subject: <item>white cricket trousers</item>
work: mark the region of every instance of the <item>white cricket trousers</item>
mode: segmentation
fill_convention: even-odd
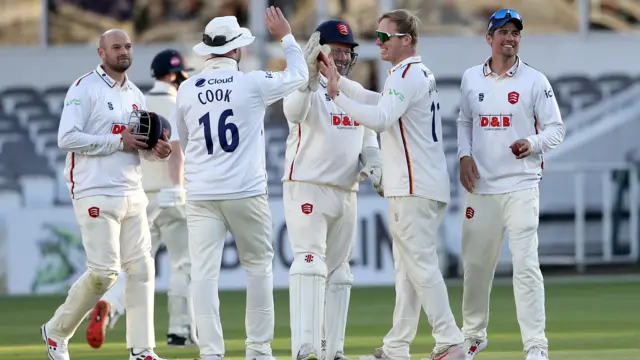
[[[147,207],[147,217],[150,224],[151,240],[151,257],[155,258],[161,244],[165,243],[170,261],[171,271],[168,294],[168,302],[169,324],[167,334],[174,334],[182,336],[193,336],[195,325],[191,298],[189,289],[191,265],[188,248],[188,235],[185,206],[163,208],[159,208],[157,201],[157,192],[146,192],[149,203]],[[121,274],[115,284],[102,298],[120,313],[125,313],[124,278]]]
[[[272,228],[271,214],[266,194],[248,198],[231,200],[201,201],[188,201],[186,206],[189,237],[189,248],[192,265],[191,270],[191,287],[201,356],[224,355],[225,351],[219,308],[218,287],[223,251],[227,232],[231,233],[237,247],[240,262],[247,275],[246,312],[246,357],[272,356],[271,345],[274,335],[274,316],[272,263],[274,255],[271,236]]]
[[[484,195],[468,194],[462,228],[462,255],[464,272],[463,319],[463,333],[467,338],[486,339],[488,325],[490,292],[504,234],[507,230],[513,266],[513,284],[517,315],[525,351],[535,346],[547,349],[548,341],[545,335],[545,296],[543,279],[539,264],[538,254],[539,192],[538,187],[529,189],[496,195]]]
[[[283,197],[286,224],[294,259],[290,272],[291,276],[298,276],[299,263],[305,254],[314,254],[326,265],[324,269],[307,270],[300,281],[308,282],[324,280],[322,288],[317,290],[325,295],[315,296],[313,288],[306,288],[307,284],[298,288],[290,282],[290,291],[299,292],[290,294],[292,345],[292,358],[296,358],[301,345],[307,343],[316,347],[316,351],[320,351],[321,338],[325,340],[326,359],[333,360],[338,352],[344,352],[344,347],[350,292],[353,281],[349,263],[356,235],[357,217],[357,193],[331,186],[292,181],[283,183]],[[314,323],[305,320],[309,317],[314,318]],[[316,325],[315,320],[321,320]]]
[[[396,286],[396,302],[393,317],[393,326],[383,340],[383,351],[390,357],[396,359],[410,359],[409,346],[416,336],[421,306],[424,310],[432,329],[432,334],[436,342],[435,350],[438,352],[452,345],[464,343],[464,339],[456,323],[450,307],[447,288],[438,264],[437,246],[439,239],[439,229],[446,211],[446,204],[435,200],[411,196],[405,197],[389,197],[389,226],[393,241],[393,250]]]
[[[168,305],[169,321],[168,334],[174,334],[182,336],[188,336],[192,333],[191,329],[195,329],[195,323],[191,296],[189,291],[191,274],[191,260],[189,255],[188,232],[185,206],[159,208],[157,201],[157,192],[146,193],[149,199],[149,205],[146,213],[156,216],[151,221],[150,227],[152,247],[151,252],[154,257],[163,242],[166,247],[171,268],[168,293]]]
[[[114,283],[121,269],[126,273],[125,293],[126,321],[126,340],[128,348],[150,349],[155,347],[154,320],[154,286],[155,274],[153,261],[150,255],[151,243],[149,226],[146,212],[147,198],[142,191],[139,195],[124,197],[102,196],[92,196],[79,199],[73,201],[74,210],[80,229],[84,248],[86,255],[87,269],[72,286],[65,301],[57,310],[46,326],[47,333],[54,339],[67,340],[71,338],[80,324],[103,295]]]

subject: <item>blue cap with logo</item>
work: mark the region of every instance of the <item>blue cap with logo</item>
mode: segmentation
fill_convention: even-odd
[[[188,68],[185,63],[184,59],[180,53],[176,50],[172,49],[167,49],[157,54],[152,61],[151,66],[151,76],[155,78],[161,77],[171,73],[178,73],[184,71],[188,72],[195,70],[192,68]]]
[[[518,30],[523,30],[523,23],[522,16],[516,11],[512,9],[505,8],[497,11],[490,17],[487,31],[491,32],[496,29],[501,28],[509,22],[513,22],[516,26]]]
[[[330,43],[338,43],[347,45],[353,47],[360,45],[354,40],[353,32],[348,24],[345,22],[337,20],[329,20],[320,24],[316,29],[316,31],[320,32],[320,38],[319,43],[322,45]]]

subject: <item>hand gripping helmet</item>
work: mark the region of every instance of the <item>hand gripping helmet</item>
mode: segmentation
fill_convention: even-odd
[[[156,113],[143,110],[134,110],[130,116],[129,123],[137,125],[134,134],[139,135],[147,136],[148,138],[146,142],[149,149],[153,148],[157,143],[159,139],[162,139],[162,133],[166,131],[167,138],[171,138],[171,126],[168,120]]]
[[[338,49],[332,49],[331,54],[336,65],[343,76],[347,76],[350,72],[356,62],[358,54],[352,50],[359,45],[354,39],[353,32],[350,26],[345,22],[337,20],[329,20],[320,24],[316,29],[316,31],[320,32],[320,45],[329,44],[343,44],[349,46],[351,50],[342,51]]]

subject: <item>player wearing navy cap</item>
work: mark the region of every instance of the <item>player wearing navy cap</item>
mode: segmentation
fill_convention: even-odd
[[[463,329],[467,359],[473,359],[487,344],[490,290],[505,230],[508,234],[513,266],[513,284],[517,315],[527,360],[547,360],[548,341],[545,335],[545,307],[543,278],[539,267],[537,234],[539,203],[538,185],[543,167],[542,156],[560,144],[564,138],[564,127],[559,109],[550,84],[545,75],[523,62],[518,55],[523,20],[516,10],[502,9],[493,14],[488,22],[486,41],[491,47],[491,57],[483,63],[467,70],[462,77],[460,97],[460,113],[457,121],[458,153],[460,161],[460,181],[468,191],[462,228],[462,258],[464,270]]]
[[[317,64],[321,47],[330,54],[345,82],[353,82],[346,78],[356,61],[357,53],[353,50],[358,44],[348,23],[336,20],[329,20],[319,25],[305,47],[304,51],[310,75],[309,82],[285,98],[283,104],[284,113],[288,121],[290,133],[287,140],[285,173],[282,179],[286,223],[294,257],[290,270],[290,295],[292,358],[311,359],[317,356],[324,338],[324,358],[328,360],[343,359],[345,334],[351,287],[353,280],[349,264],[357,226],[357,193],[360,180],[370,177],[377,191],[382,195],[381,176],[381,156],[375,132],[360,126],[357,119],[352,119],[327,96],[326,79],[319,74]],[[363,89],[360,85],[354,82],[354,88]]]

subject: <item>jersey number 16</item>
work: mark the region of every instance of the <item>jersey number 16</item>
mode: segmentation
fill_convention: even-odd
[[[218,131],[217,131],[219,143],[222,149],[226,152],[231,152],[235,151],[239,144],[239,134],[238,127],[232,122],[226,122],[227,118],[234,115],[232,109],[227,109],[222,112],[218,120]],[[199,124],[203,126],[205,140],[207,151],[209,155],[213,154],[213,144],[210,121],[210,113],[207,113],[199,119]],[[227,131],[231,131],[231,142],[228,142],[227,137]]]

